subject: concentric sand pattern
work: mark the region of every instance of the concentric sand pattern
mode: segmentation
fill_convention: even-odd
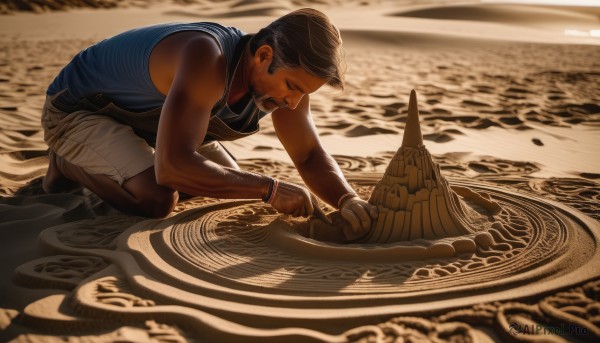
[[[502,209],[497,215],[497,220],[487,231],[476,236],[477,245],[474,253],[460,254],[454,257],[432,258],[437,245],[449,243],[418,241],[413,245],[342,245],[319,242],[296,234],[296,224],[280,217],[267,205],[250,201],[237,201],[209,204],[163,221],[144,221],[134,225],[115,239],[115,229],[81,223],[47,229],[39,238],[46,250],[64,255],[25,265],[16,277],[23,283],[42,285],[51,285],[57,277],[56,273],[46,274],[47,266],[78,267],[68,277],[87,277],[76,290],[72,303],[77,312],[99,318],[153,318],[159,315],[165,321],[193,327],[211,340],[244,341],[250,337],[274,341],[347,341],[344,331],[393,316],[445,310],[479,303],[527,297],[580,283],[598,276],[600,224],[562,205],[525,195],[465,182],[451,180],[451,184],[466,187],[497,202]],[[378,181],[378,176],[350,180],[365,189],[371,190]],[[96,261],[110,261],[120,267],[88,272],[101,265]],[[28,315],[40,319],[36,309],[32,306]],[[87,244],[77,237],[96,237]],[[86,258],[67,258],[73,255],[86,255]],[[406,248],[415,248],[407,257]]]
[[[596,282],[567,296],[561,293],[540,302],[539,308],[511,303],[514,299],[534,297],[600,277],[600,223],[564,205],[526,194],[464,180],[445,179],[420,140],[414,93],[406,131],[417,135],[417,141],[408,135],[383,176],[366,174],[348,178],[362,196],[378,206],[381,215],[362,243],[344,244],[330,243],[343,235],[339,214],[331,213],[335,226],[316,220],[298,220],[279,215],[268,205],[254,201],[198,200],[197,207],[162,221],[126,217],[133,225],[123,233],[123,219],[76,222],[48,229],[39,236],[43,249],[53,255],[26,264],[16,271],[15,281],[30,287],[73,289],[71,296],[57,295],[45,298],[24,309],[24,320],[37,327],[102,327],[110,317],[126,322],[155,319],[189,329],[206,341],[335,342],[360,341],[360,337],[417,337],[424,339],[452,334],[472,342],[476,336],[468,324],[447,323],[451,317],[442,315],[434,322],[408,317],[425,313],[449,313],[451,309],[472,307],[467,311],[452,314],[472,323],[481,316],[494,319],[506,333],[514,322],[528,324],[535,320],[573,322],[600,338],[597,319]],[[577,297],[576,307],[566,305],[570,296]],[[378,326],[370,325],[394,317],[398,317]],[[180,332],[170,327],[163,327],[170,334]]]
[[[250,338],[275,341],[346,341],[364,325],[373,323],[384,317],[440,311],[482,303],[533,296],[583,282],[599,276],[600,253],[598,249],[600,225],[584,215],[558,203],[466,180],[446,180],[422,144],[415,97],[413,92],[404,143],[392,159],[383,177],[365,174],[358,178],[349,178],[362,197],[371,196],[370,201],[380,209],[379,217],[367,235],[351,244],[328,243],[342,236],[344,226],[338,213],[331,214],[335,226],[315,219],[298,220],[278,215],[269,205],[252,201],[204,202],[202,207],[186,211],[167,220],[139,222],[119,236],[120,228],[112,228],[110,222],[76,223],[48,229],[40,236],[45,249],[60,255],[29,263],[17,270],[16,281],[33,286],[67,288],[79,283],[73,298],[74,311],[95,317],[153,318],[159,315],[166,321],[197,328],[210,340],[243,341]],[[59,298],[53,298],[29,309],[28,315],[36,325],[47,321],[45,307],[58,307]]]
[[[250,201],[220,203],[184,213],[158,225],[150,221],[133,227],[121,243],[121,250],[134,251],[139,264],[148,277],[132,279],[143,294],[153,294],[159,299],[202,310],[248,326],[288,327],[292,325],[319,331],[344,330],[381,316],[439,310],[487,301],[511,299],[517,296],[529,296],[582,281],[598,273],[598,223],[561,205],[500,189],[460,180],[449,182],[443,177],[422,143],[415,96],[413,91],[403,144],[381,179],[375,176],[352,180],[380,210],[379,218],[366,236],[352,244],[327,243],[313,238],[325,237],[332,232],[342,232],[342,226],[329,225],[317,220],[299,221],[279,216],[267,205]],[[334,224],[340,222],[340,216],[333,213]],[[593,253],[582,257],[581,249]]]

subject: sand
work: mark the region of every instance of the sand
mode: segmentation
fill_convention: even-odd
[[[5,341],[204,341],[333,341],[390,341],[396,338],[435,340],[506,341],[524,339],[600,340],[598,246],[600,211],[600,159],[597,154],[600,114],[600,39],[591,34],[600,27],[597,9],[481,4],[470,2],[314,1],[275,2],[195,1],[190,4],[121,2],[113,9],[73,9],[32,14],[12,10],[0,20],[0,226],[1,235],[0,340]],[[464,189],[497,202],[502,209],[498,217],[510,223],[489,228],[477,239],[475,252],[409,255],[392,244],[337,244],[306,238],[306,221],[276,215],[270,207],[259,202],[193,198],[180,202],[170,219],[154,220],[123,215],[86,190],[47,195],[40,190],[48,159],[39,120],[46,86],[73,54],[96,41],[132,27],[167,21],[213,20],[254,32],[277,16],[304,5],[324,9],[342,29],[347,61],[347,90],[341,94],[326,88],[311,97],[313,117],[325,148],[332,153],[360,195],[368,198],[401,145],[408,112],[408,95],[413,88],[418,94],[421,130],[426,148],[451,187],[466,201]],[[225,144],[242,168],[301,183],[266,117],[261,123],[261,132],[249,138]],[[433,243],[424,240],[414,243],[424,251]],[[528,330],[539,324],[547,329],[534,335]]]

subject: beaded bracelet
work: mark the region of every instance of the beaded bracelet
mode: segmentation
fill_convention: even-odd
[[[262,198],[263,202],[270,204],[271,204],[273,200],[279,184],[279,182],[276,178],[271,178],[271,181],[269,185],[268,191],[264,197]]]
[[[277,179],[273,179],[274,181],[273,185],[273,189],[267,203],[271,205],[273,202],[275,198],[276,193],[279,185],[279,181]]]
[[[274,178],[270,178],[269,183],[268,189],[265,195],[261,198],[263,202],[267,203],[269,200],[270,199],[274,184],[275,180]]]
[[[358,196],[357,194],[353,192],[349,192],[341,196],[338,201],[338,209],[341,208],[341,207],[344,202],[345,201],[350,198]]]

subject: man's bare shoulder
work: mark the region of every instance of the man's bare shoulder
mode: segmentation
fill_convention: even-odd
[[[214,37],[209,34],[199,31],[185,31],[168,36],[156,45],[151,54],[149,62],[150,75],[153,82],[158,90],[165,95],[169,92],[171,86],[175,78],[178,73],[192,74],[210,82],[215,86],[225,82],[225,76],[226,60],[219,44]]]
[[[225,60],[225,58],[218,42],[212,35],[202,32],[191,32],[193,35],[181,42],[184,53],[188,54],[192,54],[196,57],[200,58],[207,61],[216,59]]]

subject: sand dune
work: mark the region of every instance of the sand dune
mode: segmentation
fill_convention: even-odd
[[[368,2],[360,0],[352,0],[348,1],[340,0],[255,0],[171,0],[167,4],[193,7],[200,11],[206,11],[216,16],[249,16],[273,14],[272,10],[288,9],[303,7],[336,7],[340,5],[354,7],[366,7],[372,5]],[[45,1],[27,0],[8,0],[0,4],[0,13],[10,13],[16,11],[27,11],[40,13],[46,11],[60,11],[85,8],[98,9],[125,8],[129,7],[138,8],[146,8],[164,5],[165,1],[153,0],[101,0],[97,1],[75,0],[49,0]],[[385,0],[376,2],[397,5],[413,4],[414,0]],[[447,0],[420,0],[421,4],[447,2]]]
[[[566,8],[560,7],[549,7],[518,5],[513,4],[509,5],[495,4],[469,4],[467,5],[433,6],[417,9],[408,10],[390,14],[397,16],[436,19],[478,21],[516,24],[533,25],[541,23],[581,23],[585,22],[592,23],[597,23],[598,19],[598,10],[593,8],[584,10],[573,7]]]

